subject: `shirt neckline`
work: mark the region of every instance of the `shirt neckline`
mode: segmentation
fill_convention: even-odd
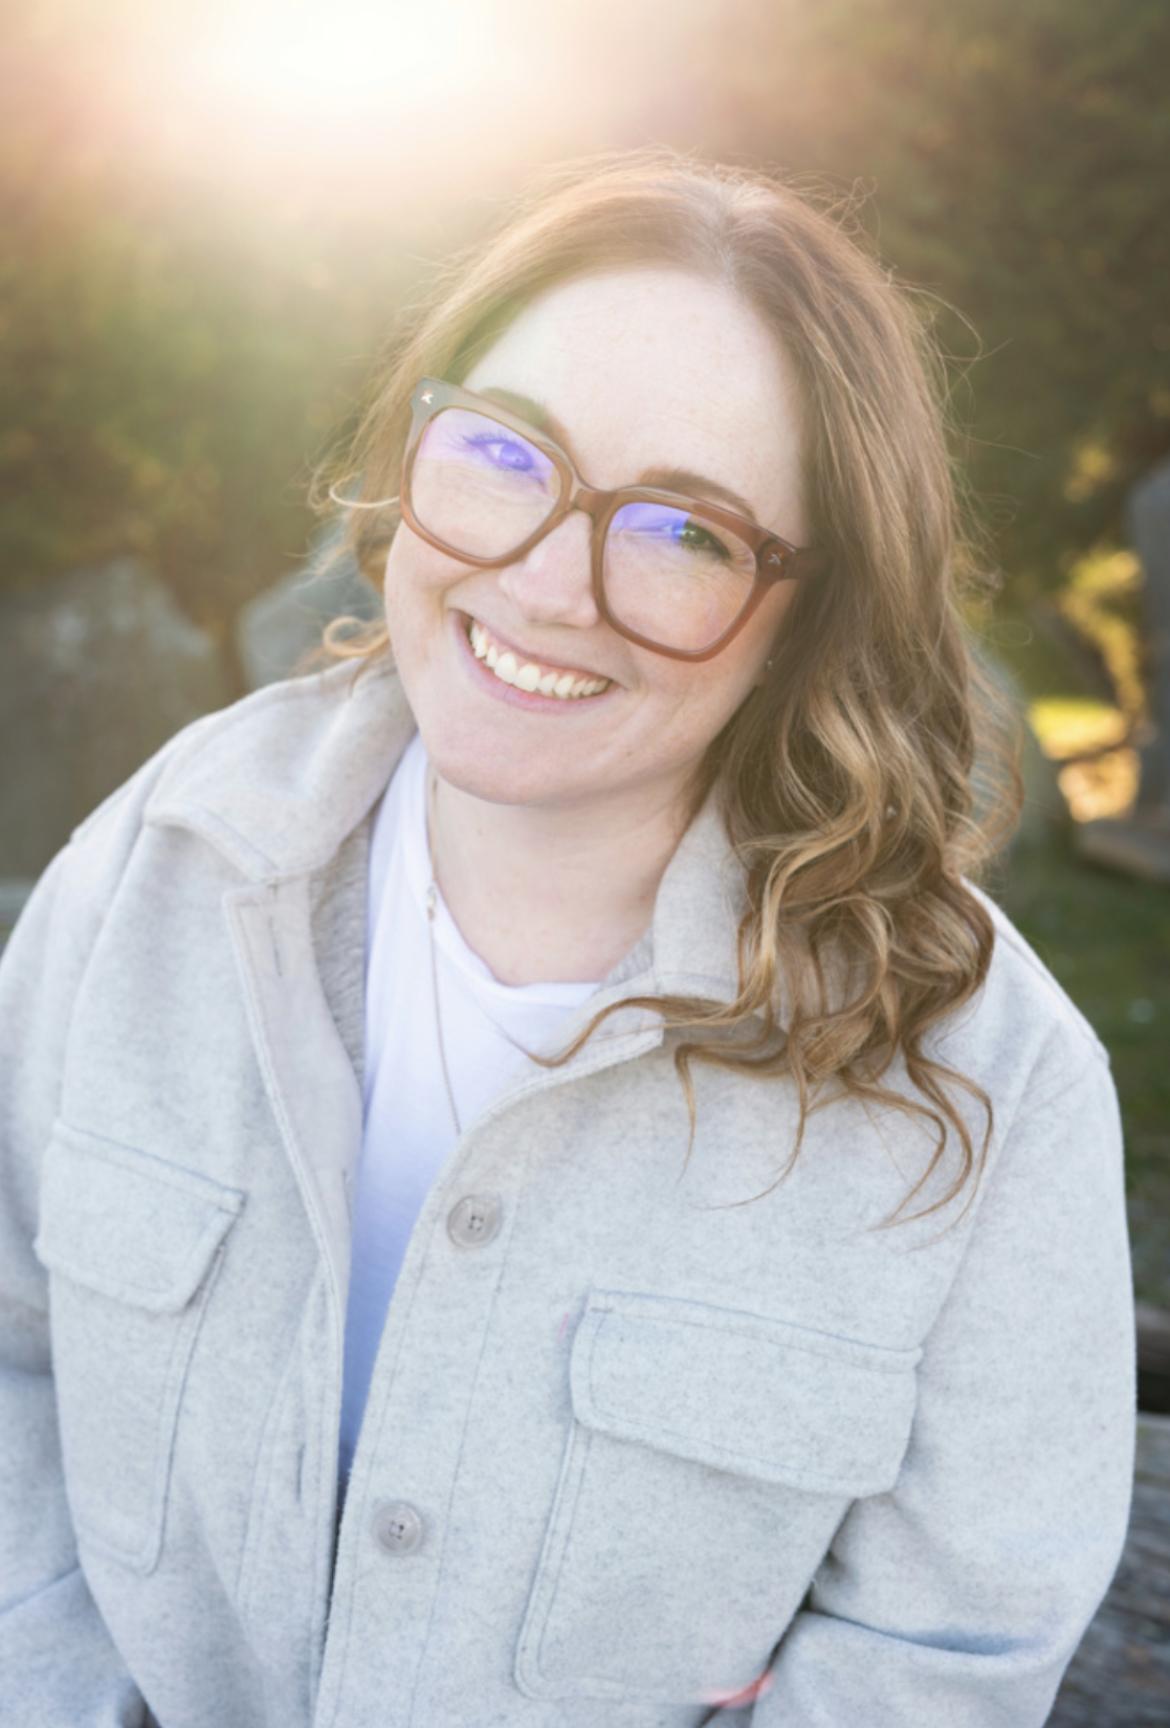
[[[466,984],[480,997],[503,1006],[574,1006],[600,987],[601,980],[563,981],[540,981],[524,984],[510,984],[498,979],[484,960],[469,946],[447,906],[436,883],[435,940],[447,960],[462,974]],[[408,885],[421,917],[426,920],[426,893],[431,880],[426,815],[426,782],[428,759],[420,733],[416,730],[403,755],[402,813],[404,825],[404,854]]]

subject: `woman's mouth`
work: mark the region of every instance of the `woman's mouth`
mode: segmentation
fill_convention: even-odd
[[[493,638],[488,630],[468,614],[457,612],[453,614],[455,627],[462,640],[465,657],[486,688],[496,695],[517,704],[549,711],[596,701],[616,687],[613,680],[583,674],[529,660]]]

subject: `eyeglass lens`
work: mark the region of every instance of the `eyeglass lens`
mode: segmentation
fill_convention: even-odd
[[[603,576],[608,607],[622,625],[667,648],[702,649],[716,641],[732,624],[747,603],[755,581],[756,554],[744,541],[696,508],[684,509],[647,501],[623,504],[609,522],[603,552]],[[425,426],[414,458],[410,486],[411,505],[420,524],[455,551],[481,557],[502,558],[529,538],[558,506],[561,494],[560,472],[545,453],[523,436],[489,416],[463,407],[441,409]]]

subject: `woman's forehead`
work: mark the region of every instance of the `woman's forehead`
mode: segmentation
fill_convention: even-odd
[[[464,381],[470,390],[496,387],[540,402],[561,431],[590,479],[599,484],[622,484],[626,476],[656,464],[711,475],[751,501],[758,520],[790,522],[799,509],[800,459],[800,407],[795,371],[776,337],[753,307],[727,286],[680,270],[642,267],[574,278],[542,291],[476,361]]]

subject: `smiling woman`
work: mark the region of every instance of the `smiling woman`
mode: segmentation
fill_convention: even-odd
[[[668,1006],[692,1026],[760,1032],[744,1055],[717,1052],[718,1061],[794,1073],[805,1092],[832,1079],[900,1109],[941,1111],[963,1151],[959,1183],[974,1168],[974,1146],[922,1042],[926,1026],[979,989],[993,942],[987,908],[964,885],[988,865],[1016,820],[1020,790],[1003,744],[1012,724],[971,651],[964,613],[990,585],[963,536],[940,404],[942,365],[910,298],[827,216],[774,180],[649,152],[598,169],[551,171],[495,235],[452,263],[404,322],[357,439],[321,471],[320,507],[345,499],[340,549],[386,592],[385,622],[327,643],[328,653],[397,664],[437,776],[436,877],[463,933],[500,978],[519,983],[584,974],[590,934],[604,953],[644,928],[664,864],[713,785],[748,875],[744,986],[734,1004],[713,1014],[693,1001]],[[573,731],[544,739],[548,700],[490,704],[456,673],[464,657],[442,621],[452,608],[518,652],[503,672],[575,666],[613,681],[604,701],[573,705]],[[925,1103],[879,1086],[884,1066],[901,1045]],[[976,824],[972,782],[977,753],[991,793]],[[822,986],[851,972],[860,987],[831,1001]],[[781,992],[789,998],[782,1047],[775,1049]],[[689,1057],[678,1053],[690,1107]]]
[[[38,884],[0,962],[0,1407],[6,1468],[0,1494],[0,1722],[98,1723],[230,1724],[693,1728],[720,1715],[755,1728],[1039,1727],[1122,1552],[1134,1464],[1134,1331],[1119,1111],[1105,1047],[980,883],[1020,798],[965,610],[987,592],[947,451],[942,365],[912,298],[831,215],[775,177],[650,150],[550,172],[405,315],[355,441],[324,467],[315,496],[384,600],[375,628],[327,633],[320,669],[258,692],[181,732],[78,830]]]

